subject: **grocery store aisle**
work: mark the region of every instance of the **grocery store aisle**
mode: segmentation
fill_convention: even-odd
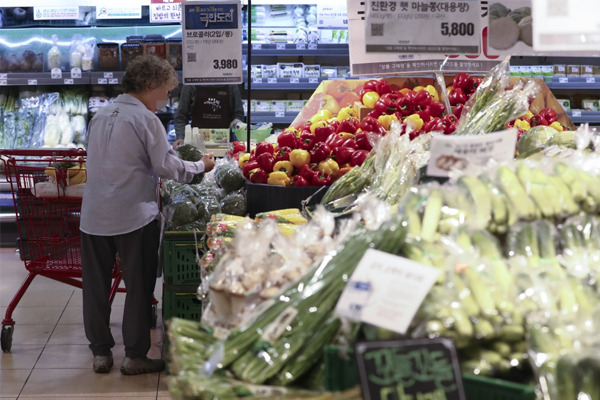
[[[122,345],[121,322],[124,294],[118,293],[113,304],[112,326],[117,344],[113,349],[115,365],[109,374],[95,374],[92,369],[92,356],[87,346],[82,320],[81,289],[43,277],[38,276],[33,281],[13,313],[15,325],[11,352],[0,354],[0,399],[70,399],[117,399],[158,400],[170,398],[165,373],[134,376],[123,376],[118,369],[125,352]],[[7,306],[28,273],[15,248],[0,248],[0,318],[4,319]],[[154,359],[161,355],[163,346],[163,329],[159,302],[159,315],[158,326],[153,332],[153,343],[149,356]],[[156,298],[161,299],[161,284],[157,281]]]

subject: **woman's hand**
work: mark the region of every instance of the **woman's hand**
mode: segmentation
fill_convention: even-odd
[[[208,172],[212,170],[214,168],[215,164],[214,154],[212,153],[207,153],[209,154],[205,154],[202,158],[201,161],[203,161],[205,167],[204,172]]]
[[[180,139],[176,140],[173,144],[173,149],[176,150],[176,148],[184,143],[184,139]]]

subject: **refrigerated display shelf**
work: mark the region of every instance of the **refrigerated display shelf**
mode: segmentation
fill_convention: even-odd
[[[595,124],[600,124],[600,111],[573,110],[567,112],[572,122],[576,124],[586,123]]]
[[[261,43],[251,43],[251,51],[254,56],[339,56],[348,57],[349,51],[348,43]],[[243,43],[242,48],[243,54],[247,54],[248,48],[248,43]]]
[[[573,90],[600,90],[600,76],[594,77],[559,77],[555,76],[551,78],[545,78],[545,81],[548,87],[552,90],[570,89]]]

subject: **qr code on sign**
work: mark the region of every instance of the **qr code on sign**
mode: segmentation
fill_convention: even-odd
[[[196,53],[187,53],[187,62],[196,62]]]
[[[371,36],[383,36],[384,34],[384,24],[382,23],[372,23],[371,26]]]

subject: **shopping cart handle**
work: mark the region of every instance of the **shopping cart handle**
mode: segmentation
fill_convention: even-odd
[[[9,157],[18,156],[30,156],[47,157],[45,156],[54,157],[77,157],[86,156],[86,151],[82,148],[76,148],[72,149],[4,149],[0,150],[0,155]]]

